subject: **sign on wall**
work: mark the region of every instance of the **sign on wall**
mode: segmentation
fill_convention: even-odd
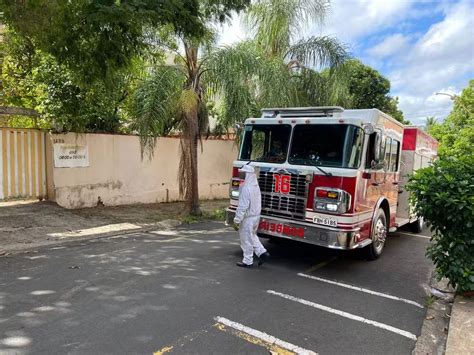
[[[71,144],[54,144],[54,166],[57,168],[66,168],[87,167],[89,166],[88,147],[79,145]]]

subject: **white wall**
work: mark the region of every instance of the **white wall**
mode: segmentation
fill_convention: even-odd
[[[104,205],[113,205],[162,202],[179,200],[178,182],[177,182],[179,158],[179,138],[158,138],[153,160],[141,159],[139,140],[137,136],[94,134],[77,135],[73,133],[62,135],[50,135],[51,140],[47,146],[49,159],[53,165],[53,143],[62,143],[88,146],[89,167],[65,168],[49,168],[48,196],[64,208],[76,208],[97,206],[99,196]],[[199,189],[201,199],[227,198],[232,168],[232,161],[237,157],[237,148],[232,140],[203,140],[203,152],[199,154]]]

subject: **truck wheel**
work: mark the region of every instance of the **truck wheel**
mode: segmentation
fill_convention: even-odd
[[[387,235],[387,223],[386,219],[385,212],[380,208],[377,213],[374,225],[372,229],[371,235],[372,243],[366,247],[366,256],[368,260],[374,260],[378,258],[382,253]]]
[[[423,217],[419,217],[418,219],[410,224],[410,230],[414,233],[421,233],[423,229],[424,223]]]

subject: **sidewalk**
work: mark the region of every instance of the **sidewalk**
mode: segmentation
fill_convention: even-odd
[[[449,327],[448,337],[445,355],[455,355],[474,354],[474,298],[467,298],[460,296],[456,296],[452,307],[451,316]]]
[[[64,209],[52,202],[24,201],[12,201],[10,202],[0,202],[0,256],[8,254],[12,252],[35,248],[39,246],[55,244],[68,241],[108,235],[173,227],[183,222],[192,222],[193,220],[183,214],[184,206],[183,202],[117,206],[113,207],[105,206],[85,209],[71,210]],[[205,216],[199,220],[223,218],[223,210],[228,204],[228,200],[214,200],[212,201],[204,201],[200,204]]]

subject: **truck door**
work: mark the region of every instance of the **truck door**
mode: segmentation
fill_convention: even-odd
[[[390,215],[391,225],[395,223],[395,219],[397,207],[399,188],[399,175],[398,171],[400,150],[400,142],[390,137],[386,137],[383,152],[384,152],[383,159],[383,170],[381,180],[381,194],[386,197],[389,202],[390,208]]]

